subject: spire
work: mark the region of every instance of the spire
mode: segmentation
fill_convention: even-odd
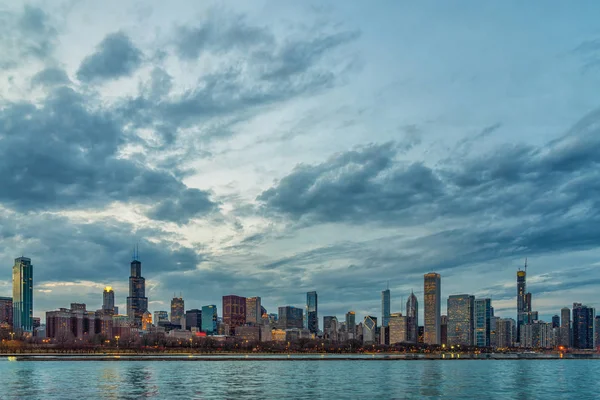
[[[525,273],[527,270],[527,258],[526,256],[524,267]]]

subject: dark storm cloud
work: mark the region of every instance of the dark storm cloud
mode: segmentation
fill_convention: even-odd
[[[119,157],[119,149],[128,139],[121,130],[122,122],[108,111],[94,107],[90,99],[67,87],[58,87],[50,92],[40,106],[25,102],[19,103],[8,103],[0,112],[0,126],[4,127],[0,133],[0,179],[3,189],[0,193],[0,202],[17,210],[59,210],[66,207],[101,207],[112,201],[135,202],[154,206],[149,215],[162,220],[181,222],[214,211],[215,205],[209,198],[209,194],[200,190],[188,188],[167,171],[144,166],[143,160],[130,160]]]
[[[14,68],[25,63],[30,60],[45,60],[51,57],[57,41],[57,31],[53,26],[48,16],[42,9],[31,6],[25,6],[21,13],[15,14],[9,11],[4,11],[0,12],[0,50],[3,54],[0,58],[0,69]]]
[[[258,198],[268,212],[274,212],[310,224],[341,221],[353,223],[408,224],[429,222],[441,217],[555,217],[578,210],[588,217],[597,217],[599,208],[597,176],[600,154],[596,149],[600,148],[600,111],[595,111],[582,119],[564,136],[541,147],[514,145],[496,149],[491,153],[432,168],[420,163],[403,163],[396,161],[397,153],[392,145],[372,145],[339,154],[318,165],[299,165],[273,187],[263,192]]]
[[[31,82],[33,86],[45,86],[49,87],[63,85],[67,85],[71,83],[71,82],[66,73],[63,69],[52,67],[48,67],[34,75]]]
[[[143,54],[131,41],[129,37],[123,32],[118,32],[107,35],[97,47],[96,52],[86,57],[82,62],[77,72],[77,78],[84,82],[103,81],[131,75],[142,64]]]
[[[203,256],[192,249],[178,244],[178,238],[159,229],[139,228],[133,225],[108,218],[91,223],[77,222],[67,218],[49,214],[25,214],[4,212],[0,220],[2,224],[1,235],[5,244],[4,264],[9,266],[12,259],[22,253],[31,257],[36,267],[35,274],[36,284],[57,281],[91,281],[98,282],[118,280],[127,281],[133,246],[138,242],[140,257],[143,263],[144,275],[147,279],[152,279],[163,272],[192,270],[202,261]],[[5,254],[10,249],[11,254]]]

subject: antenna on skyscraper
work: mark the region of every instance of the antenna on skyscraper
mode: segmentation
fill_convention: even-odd
[[[525,272],[526,274],[527,268],[527,258],[526,256],[524,267]]]

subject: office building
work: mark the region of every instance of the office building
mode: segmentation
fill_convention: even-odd
[[[490,319],[490,347],[494,348],[498,347],[498,320],[499,322],[500,318],[496,316],[493,316],[493,307],[492,310],[492,316]]]
[[[149,311],[145,311],[142,317],[142,330],[146,331],[151,329],[153,325],[152,324],[152,315]]]
[[[363,327],[363,343],[368,344],[377,344],[376,330],[377,332],[377,318],[373,316],[366,316],[364,319],[362,327]]]
[[[474,296],[463,294],[460,295],[453,295],[449,296],[447,304],[448,314],[448,345],[473,346],[474,316]]]
[[[392,345],[399,343],[403,343],[408,341],[407,338],[408,333],[407,330],[407,317],[402,315],[402,313],[392,313],[390,317],[388,328],[389,328],[389,344]]]
[[[0,325],[4,324],[12,327],[13,323],[13,302],[11,297],[0,297]]]
[[[216,305],[208,305],[202,307],[202,331],[209,335],[215,335],[217,332],[218,318]]]
[[[174,296],[171,302],[171,310],[170,319],[171,323],[176,324],[180,324],[182,320],[185,316],[184,307],[185,309],[183,298]]]
[[[561,318],[560,335],[560,339],[559,344],[565,347],[571,347],[571,310],[567,307],[561,308]]]
[[[356,333],[356,315],[354,311],[349,311],[346,315],[346,339],[348,340],[357,338]]]
[[[246,300],[246,324],[259,325],[262,318],[261,301],[261,297],[247,297]]]
[[[596,316],[595,318],[594,335],[594,344],[595,348],[596,348],[600,347],[600,316]]]
[[[387,327],[389,322],[390,316],[391,311],[390,310],[391,305],[390,292],[389,288],[381,292],[381,297],[382,307],[381,305],[382,313],[382,327]]]
[[[516,327],[515,326],[515,320],[508,318],[506,319],[499,319],[497,322],[497,347],[502,348],[509,348],[513,347],[515,342],[514,337]]]
[[[279,313],[278,316],[278,327],[283,330],[295,328],[299,329],[303,329],[303,309],[291,306],[284,306],[278,308]]]
[[[336,316],[323,316],[323,336],[325,340],[330,340],[334,342],[338,342],[338,337],[339,323]]]
[[[318,297],[316,291],[307,292],[306,314],[307,324],[307,328],[309,332],[316,335],[319,331],[318,320]]]
[[[491,340],[491,316],[492,310],[491,303],[491,299],[487,298],[483,299],[475,299],[475,331],[474,344],[479,347],[489,347]]]
[[[525,260],[525,270],[518,269],[517,274],[517,317],[516,336],[515,340],[519,343],[521,336],[521,329],[523,325],[531,323],[535,320],[537,320],[537,311],[534,316],[533,312],[532,314],[531,299],[532,295],[526,291],[527,260]]]
[[[408,299],[406,305],[406,314],[407,328],[406,326],[407,334],[406,341],[410,343],[418,343],[418,302],[416,297],[411,290],[411,294]]]
[[[191,328],[196,328],[198,331],[202,330],[202,310],[198,309],[192,309],[185,312],[185,329],[190,331],[194,329]]]
[[[552,318],[552,326],[553,328],[557,328],[560,327],[560,316],[558,315],[554,315]]]
[[[102,310],[106,313],[113,315],[111,314],[116,314],[115,309],[115,301],[114,292],[111,286],[106,286],[103,292],[103,299]]]
[[[137,248],[136,248],[133,255],[133,259],[130,265],[129,290],[129,295],[127,298],[127,316],[128,316],[133,328],[141,328],[143,316],[148,309],[148,299],[145,294],[145,280],[141,274],[141,269],[142,267]]]
[[[447,345],[448,343],[448,319],[447,315],[441,315],[440,321],[441,323],[440,327],[441,343],[443,345]]]
[[[33,267],[31,263],[31,259],[24,257],[15,258],[15,262],[12,273],[13,283],[13,330],[16,332],[24,332],[31,333],[33,330]]]
[[[578,349],[594,349],[594,331],[595,309],[581,304],[582,303],[574,303],[572,311],[572,320],[573,348]]]
[[[225,327],[226,334],[235,334],[235,327],[242,326],[246,323],[246,298],[244,297],[233,295],[229,295],[227,296],[223,296],[222,301],[223,323]]]
[[[159,323],[163,321],[169,321],[169,316],[167,311],[155,311],[154,314],[154,325],[157,326],[158,326]]]
[[[441,323],[440,319],[441,315],[441,274],[433,273],[424,274],[424,343],[438,345],[441,343]]]

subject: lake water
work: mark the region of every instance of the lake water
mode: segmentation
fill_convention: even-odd
[[[131,399],[146,398],[169,399],[233,399],[237,398],[260,399],[303,399],[307,398],[348,399],[413,399],[432,398],[465,399],[598,399],[600,391],[596,380],[600,372],[600,360],[504,360],[482,361],[473,360],[453,361],[432,360],[412,361],[355,360],[351,361],[134,361],[24,361],[10,362],[5,357],[0,359],[0,399]]]

